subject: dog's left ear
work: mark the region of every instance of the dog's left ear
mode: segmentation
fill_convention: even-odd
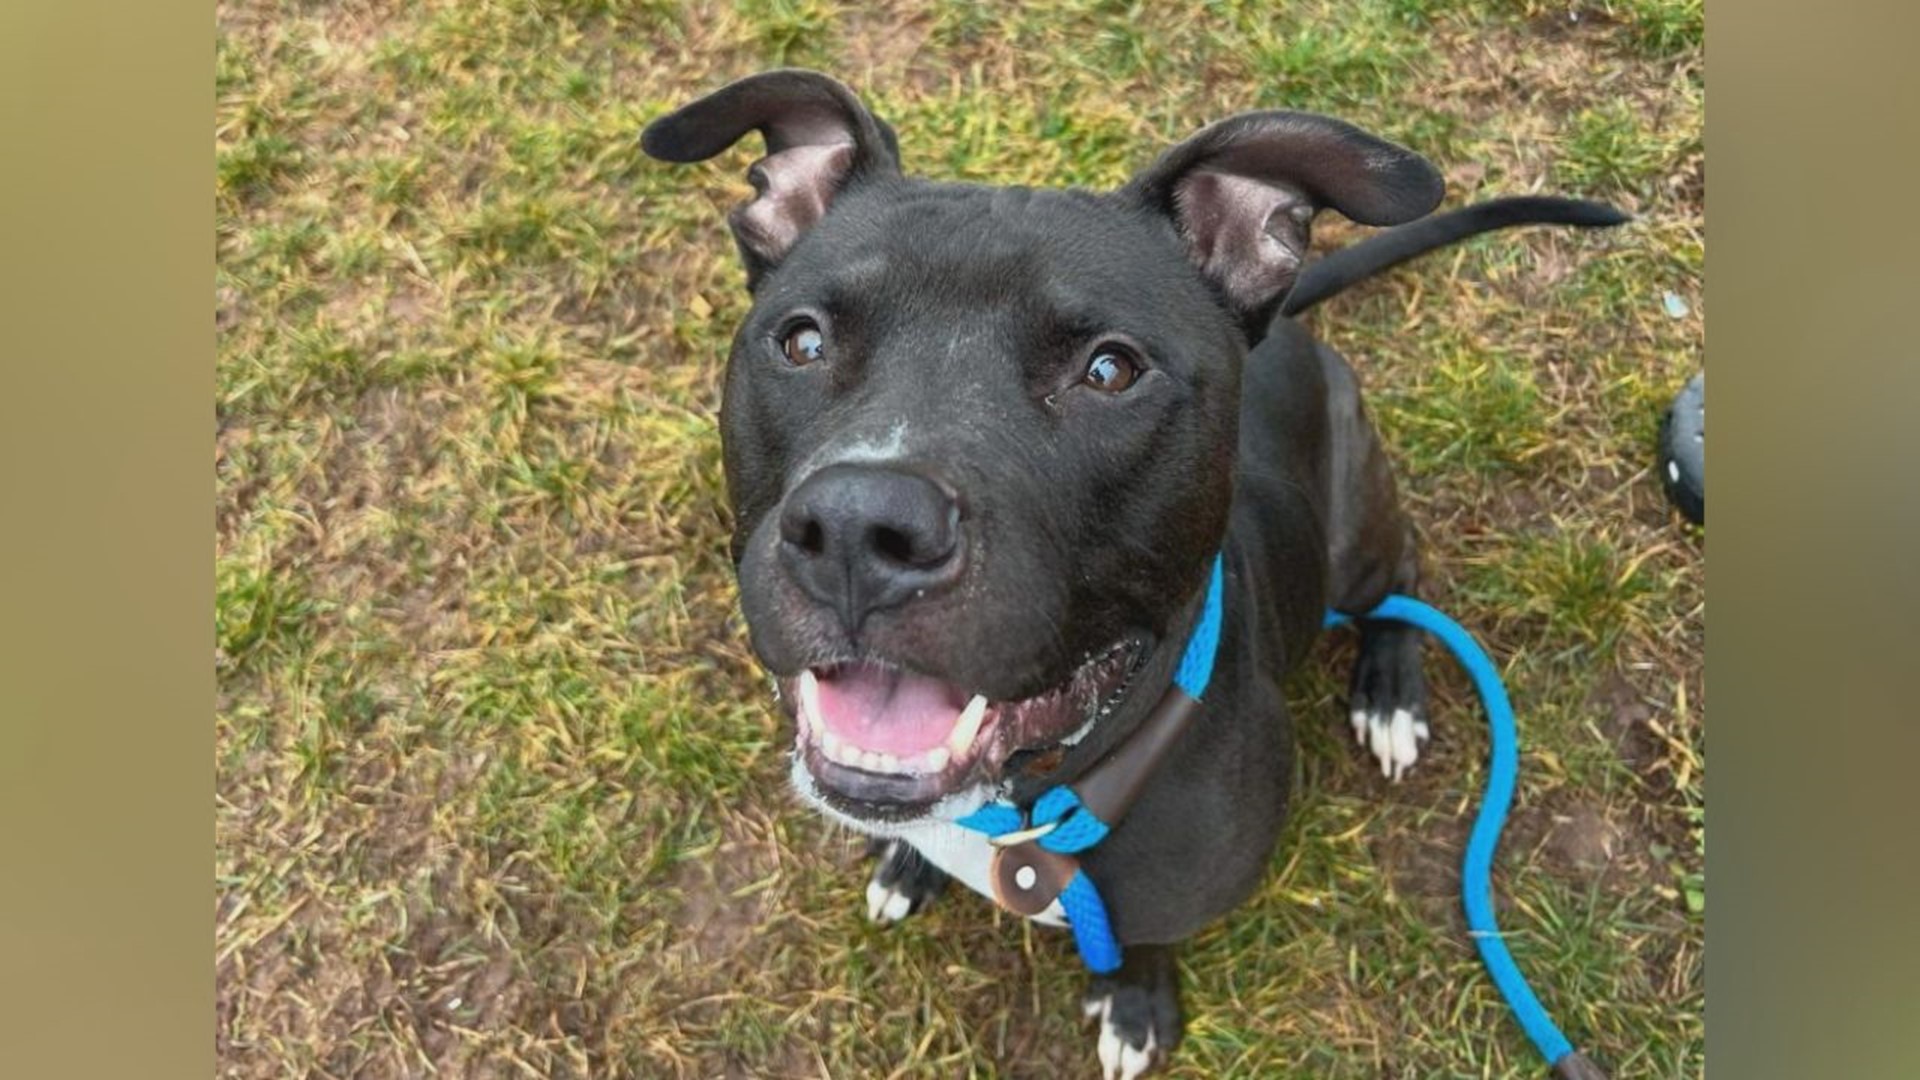
[[[768,153],[750,167],[748,177],[757,195],[733,210],[728,219],[746,266],[750,288],[769,269],[778,264],[799,238],[825,214],[834,198],[859,180],[900,174],[897,139],[890,126],[869,112],[849,88],[824,74],[798,69],[781,69],[743,78],[650,123],[642,134],[642,150],[658,160],[680,163],[703,161],[721,153],[752,131],[761,133]]]
[[[1440,173],[1421,156],[1339,120],[1306,113],[1270,111],[1240,115],[1214,124],[1172,148],[1128,183],[1122,192],[1172,219],[1198,269],[1218,288],[1252,334],[1257,334],[1293,285],[1308,249],[1312,217],[1327,206],[1364,225],[1395,225],[1424,216],[1437,206],[1445,189]]]

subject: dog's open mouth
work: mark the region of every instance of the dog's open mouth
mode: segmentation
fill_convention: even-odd
[[[781,694],[797,720],[796,751],[826,798],[843,810],[865,816],[896,816],[912,813],[975,780],[997,777],[1014,754],[1074,743],[1122,698],[1143,650],[1139,642],[1124,641],[1086,659],[1065,681],[1037,696],[998,702],[941,679],[877,663],[857,662],[808,669],[780,683]]]

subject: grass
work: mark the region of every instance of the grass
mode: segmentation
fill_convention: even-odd
[[[1078,1024],[1072,947],[958,893],[890,932],[865,925],[859,844],[794,809],[783,788],[785,739],[735,613],[717,435],[718,363],[745,302],[724,219],[748,155],[685,170],[652,166],[636,150],[645,120],[728,78],[782,62],[822,65],[850,80],[900,129],[911,170],[1002,183],[1112,185],[1200,123],[1255,106],[1333,111],[1417,146],[1448,172],[1453,202],[1522,190],[1571,190],[1620,202],[1637,223],[1608,237],[1536,231],[1479,240],[1361,287],[1314,313],[1315,327],[1359,366],[1430,552],[1431,595],[1480,633],[1505,666],[1524,729],[1523,784],[1497,880],[1514,951],[1570,1034],[1623,1077],[1703,1074],[1704,537],[1674,524],[1648,467],[1659,410],[1703,360],[1702,6],[1695,0],[1611,0],[1574,9],[1526,0],[1145,4],[1068,0],[1045,5],[487,1],[225,2],[218,8],[216,78],[216,1042],[221,1076],[1089,1076],[1093,1040]],[[1538,1076],[1538,1067],[1481,974],[1458,915],[1457,863],[1487,744],[1464,679],[1433,657],[1437,743],[1409,781],[1389,788],[1351,747],[1340,698],[1352,642],[1335,637],[1289,688],[1303,742],[1300,802],[1260,894],[1185,954],[1190,1031],[1173,1076]]]

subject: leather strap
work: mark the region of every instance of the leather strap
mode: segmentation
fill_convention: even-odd
[[[1172,683],[1139,726],[1070,786],[1079,809],[1108,828],[1118,823],[1138,797],[1146,783],[1196,717],[1215,662],[1223,616],[1224,558],[1216,553],[1197,619]],[[1079,870],[1079,860],[1072,854],[1040,846],[1051,828],[997,848],[990,864],[990,880],[996,901],[1014,913],[1030,918],[1045,911],[1073,881]],[[1079,846],[1055,844],[1079,851]],[[997,828],[992,835],[1009,835]]]
[[[1082,806],[1101,821],[1113,826],[1126,813],[1157,768],[1200,712],[1201,703],[1174,686],[1167,691],[1139,727],[1071,785]],[[996,901],[1011,912],[1028,918],[1043,912],[1071,882],[1080,865],[1076,856],[1044,849],[1034,838],[996,850],[990,865],[990,878]]]
[[[1177,688],[1170,688],[1136,730],[1071,785],[1085,807],[1108,825],[1117,824],[1135,801],[1148,780],[1201,711],[1201,703]]]
[[[990,881],[996,901],[1013,914],[1031,918],[1044,912],[1079,872],[1079,861],[1074,855],[1048,851],[1031,839],[1013,846],[997,849],[991,863]]]

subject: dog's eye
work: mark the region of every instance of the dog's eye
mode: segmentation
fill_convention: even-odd
[[[812,322],[803,320],[787,331],[782,347],[785,358],[795,366],[803,366],[822,358],[824,354],[824,338],[818,326]]]
[[[1126,350],[1113,346],[1103,346],[1094,353],[1081,382],[1095,389],[1108,393],[1118,393],[1127,389],[1136,382],[1141,373],[1141,364]]]

